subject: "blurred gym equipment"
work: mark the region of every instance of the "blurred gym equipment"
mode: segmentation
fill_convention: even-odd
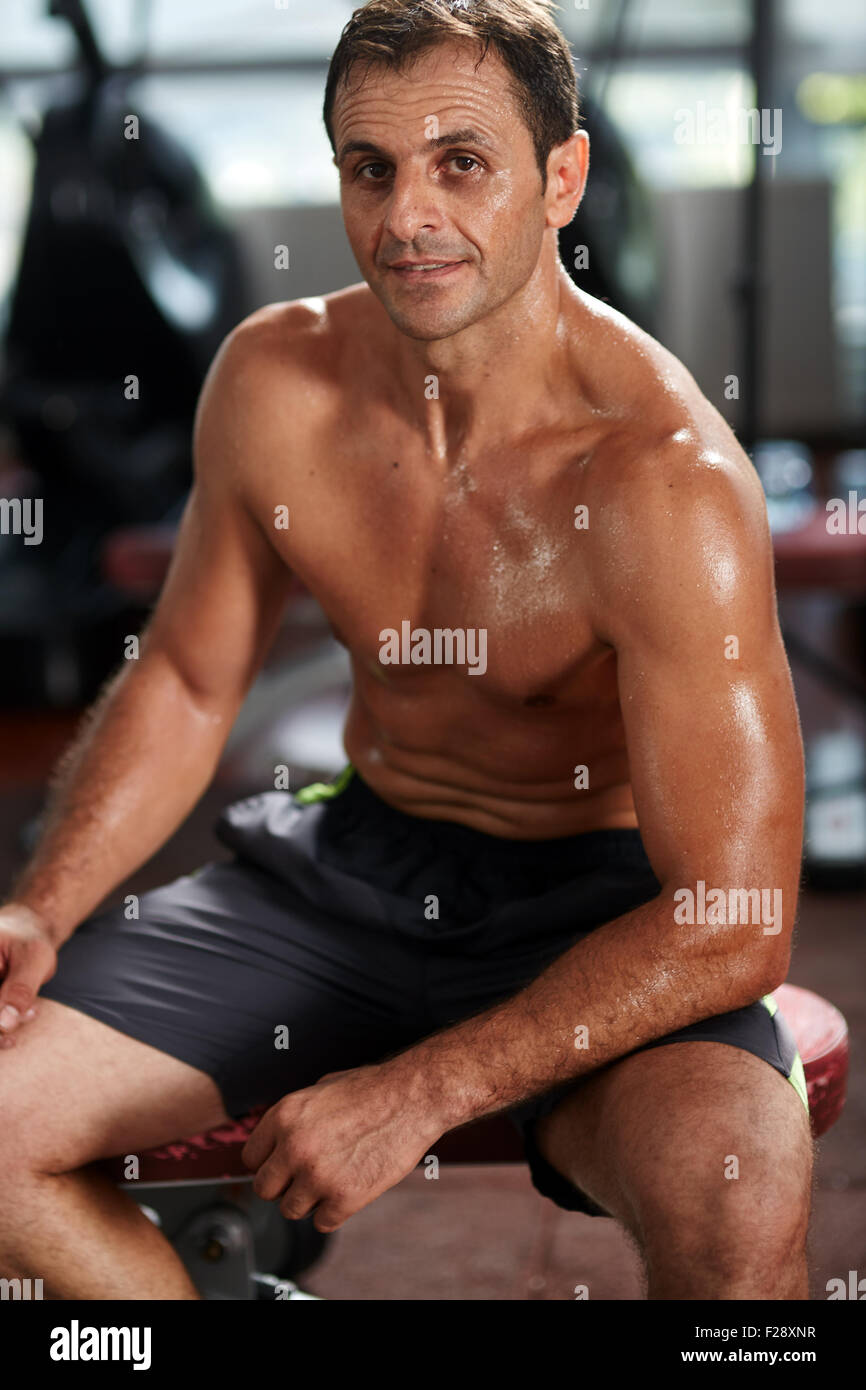
[[[134,71],[113,72],[100,49],[81,0],[51,0],[48,14],[69,24],[77,39],[81,66],[75,91],[46,108],[39,132],[30,132],[36,154],[32,196],[6,329],[0,411],[11,432],[21,468],[16,493],[43,501],[44,521],[42,542],[28,547],[10,536],[0,537],[0,705],[70,705],[87,701],[118,658],[121,637],[139,626],[143,612],[99,573],[99,542],[119,524],[177,522],[191,478],[191,426],[201,381],[220,340],[244,313],[239,259],[232,238],[211,204],[205,183],[189,156],[148,116],[137,113],[128,91]]]

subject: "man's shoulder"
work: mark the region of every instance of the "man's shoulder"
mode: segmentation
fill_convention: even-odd
[[[772,555],[764,494],[755,469],[726,421],[706,398],[684,364],[659,343],[622,316],[613,314],[602,324],[601,350],[617,379],[605,405],[606,426],[584,469],[583,500],[587,507],[583,550],[602,605],[606,610],[633,597],[638,606],[649,601],[651,592],[665,592],[660,576],[676,574],[679,582],[701,588],[720,567],[741,574],[747,558],[756,572],[771,575]]]
[[[339,417],[341,395],[348,366],[345,360],[351,338],[351,325],[358,322],[362,312],[356,287],[338,294],[266,305],[247,316],[225,337],[210,366],[199,398],[194,435],[197,470],[212,476],[227,470],[248,480],[252,474],[267,474],[267,460],[279,459],[281,468],[287,468],[291,460],[303,459],[327,426]]]
[[[366,284],[333,294],[269,304],[249,314],[224,339],[211,364],[199,401],[197,432],[218,436],[227,432],[245,443],[263,447],[274,441],[281,449],[288,438],[297,446],[316,437],[317,431],[338,417],[347,382],[351,381],[352,353],[357,353],[363,336],[365,316],[370,314]]]
[[[603,428],[586,470],[588,492],[622,520],[632,513],[637,519],[659,506],[670,507],[672,490],[679,498],[686,489],[692,498],[739,493],[745,506],[763,508],[763,495],[754,467],[727,422],[704,394],[684,363],[654,338],[623,315],[599,301],[592,301],[591,365],[590,392]]]
[[[373,295],[363,282],[330,294],[268,304],[250,314],[235,327],[223,345],[223,350],[239,371],[251,365],[256,371],[334,376],[342,354],[358,346],[357,337],[365,332],[371,320]]]

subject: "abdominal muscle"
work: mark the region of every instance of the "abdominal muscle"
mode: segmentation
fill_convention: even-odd
[[[579,760],[589,767],[591,787],[576,789],[573,769],[579,758],[571,758],[561,731],[562,711],[552,718],[534,712],[532,733],[527,735],[520,720],[490,709],[485,712],[482,729],[451,715],[446,724],[429,707],[408,718],[405,713],[389,722],[387,693],[379,689],[373,692],[377,712],[374,718],[361,684],[356,683],[344,733],[347,756],[364,782],[387,803],[411,816],[456,822],[503,839],[554,839],[606,828],[637,828],[637,822],[624,743],[611,723],[604,731],[593,721],[599,753],[583,748]]]

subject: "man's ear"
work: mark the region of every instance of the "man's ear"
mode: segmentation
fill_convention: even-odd
[[[589,170],[589,137],[586,131],[581,130],[576,132],[565,142],[551,149],[547,164],[547,187],[545,195],[547,207],[547,226],[559,229],[569,225],[575,215],[584,194]]]

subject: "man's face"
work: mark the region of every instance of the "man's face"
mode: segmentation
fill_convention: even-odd
[[[403,74],[373,66],[359,85],[357,69],[350,74],[349,89],[340,88],[334,105],[333,120],[345,229],[363,275],[399,329],[409,337],[427,341],[446,339],[486,316],[526,284],[538,262],[546,223],[545,199],[532,139],[509,88],[510,75],[498,55],[490,50],[476,71],[477,49],[445,43],[420,55]],[[419,269],[418,262],[442,268]]]

